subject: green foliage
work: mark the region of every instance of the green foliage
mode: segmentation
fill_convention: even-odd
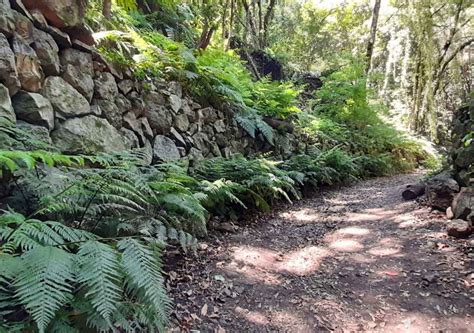
[[[66,226],[58,222],[29,219],[18,213],[4,211],[0,218],[0,263],[3,269],[0,275],[2,286],[0,294],[0,317],[12,325],[18,318],[27,317],[22,322],[24,329],[34,323],[40,333],[53,331],[64,317],[71,324],[87,320],[88,325],[98,330],[125,329],[137,324],[151,331],[164,328],[170,303],[164,288],[159,258],[161,248],[146,244],[139,239],[125,238],[117,241],[113,239],[102,239],[88,232]],[[25,311],[25,315],[18,317],[12,310],[13,305],[20,307],[19,311]],[[124,317],[125,309],[128,317]]]
[[[253,206],[264,210],[268,210],[269,206],[276,199],[284,198],[291,203],[291,196],[299,198],[298,192],[295,181],[289,172],[279,168],[278,163],[264,158],[247,159],[239,154],[229,159],[221,158],[217,158],[206,160],[196,167],[193,174],[199,179],[211,181],[216,181],[222,179],[236,184],[240,184],[243,191],[239,194],[242,201],[248,206]]]

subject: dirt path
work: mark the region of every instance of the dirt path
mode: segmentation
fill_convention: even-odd
[[[472,291],[473,275],[473,240],[454,240],[446,237],[443,230],[444,216],[419,206],[416,202],[403,202],[400,197],[400,187],[419,178],[419,173],[365,181],[346,188],[331,190],[279,210],[261,221],[240,229],[236,234],[219,234],[201,246],[198,258],[179,259],[169,274],[168,284],[175,303],[174,320],[183,331],[206,332],[421,332],[474,332],[474,299]]]

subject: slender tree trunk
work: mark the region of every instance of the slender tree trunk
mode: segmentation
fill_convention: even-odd
[[[110,20],[112,18],[111,11],[112,0],[103,0],[102,13],[105,18]]]
[[[235,8],[234,9],[235,4],[235,0],[231,0],[230,5],[230,16],[229,23],[228,38],[225,49],[228,50],[230,46],[231,41],[233,37],[234,28],[234,24]]]
[[[374,47],[376,38],[376,34],[378,21],[381,3],[381,0],[375,0],[375,2],[372,14],[372,19],[369,39],[367,47],[366,58],[367,63],[366,68],[366,74],[370,71],[373,52]]]

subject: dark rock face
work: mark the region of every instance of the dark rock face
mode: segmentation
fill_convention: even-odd
[[[458,184],[448,172],[443,172],[430,179],[427,181],[425,190],[428,200],[429,205],[434,208],[439,209],[445,211],[449,207],[450,207],[455,195],[459,192],[460,189]]]
[[[469,139],[469,133],[474,133],[474,100],[471,100],[469,104],[457,110],[453,117],[452,144],[453,144],[451,158],[452,156],[453,166],[455,173],[455,179],[459,182],[461,186],[474,186],[474,138]]]

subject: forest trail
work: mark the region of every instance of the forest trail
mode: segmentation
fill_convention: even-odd
[[[184,331],[205,332],[468,332],[474,332],[472,285],[472,253],[472,241],[448,239],[443,229],[444,215],[430,210],[414,202],[403,202],[400,193],[402,186],[421,177],[420,172],[364,181],[345,188],[326,190],[310,198],[282,208],[233,234],[219,234],[200,246],[199,257],[176,260],[171,253],[168,262],[177,262],[169,267],[167,283],[175,303],[172,320]]]

